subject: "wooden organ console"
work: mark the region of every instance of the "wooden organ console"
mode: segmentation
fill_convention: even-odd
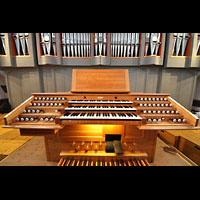
[[[149,166],[154,159],[157,134],[157,130],[174,129],[198,129],[198,118],[177,102],[168,94],[156,93],[131,93],[129,86],[129,77],[128,70],[108,69],[74,69],[72,77],[72,85],[71,92],[61,93],[33,93],[32,96],[4,117],[5,123],[4,128],[15,128],[20,129],[21,136],[44,136],[47,160],[58,162],[58,166]]]

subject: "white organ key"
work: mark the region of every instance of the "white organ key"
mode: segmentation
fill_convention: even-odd
[[[125,107],[120,108],[122,107],[111,106],[113,107],[109,106],[104,107],[100,106],[96,107],[98,106],[91,107],[93,108],[88,107],[84,107],[80,106],[82,107],[68,107],[64,109],[67,110],[106,110],[104,111],[109,110],[119,110],[123,111],[124,109],[124,111],[128,110],[132,111],[136,111],[136,108],[132,107],[127,107],[129,108]]]
[[[67,113],[67,116],[61,116],[60,118],[61,120],[72,119],[85,119],[83,120],[89,119],[96,120],[94,119],[99,120],[104,120],[108,119],[113,120],[126,120],[141,121],[142,118],[133,114],[133,113],[130,114],[129,112],[128,116],[126,113],[119,113],[121,114],[115,113],[115,116],[112,115],[112,113],[101,113],[100,116],[96,113],[92,114],[94,113],[87,113],[83,116],[81,116],[81,113],[76,113],[78,114],[74,113]],[[130,115],[132,116],[129,116]]]

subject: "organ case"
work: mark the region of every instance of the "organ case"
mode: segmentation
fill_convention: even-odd
[[[33,93],[32,96],[4,117],[5,121],[5,128],[19,128],[22,135],[44,136],[47,159],[49,161],[60,161],[58,165],[78,166],[83,165],[104,166],[145,166],[154,161],[155,149],[156,145],[157,131],[168,129],[198,129],[198,118],[182,106],[167,94],[159,93],[133,93],[130,91],[128,70],[108,69],[75,69],[73,72],[71,92],[61,93]],[[119,154],[115,152],[122,152]]]

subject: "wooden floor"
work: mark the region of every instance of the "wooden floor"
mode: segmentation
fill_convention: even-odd
[[[0,160],[5,158],[5,157],[9,155],[17,149],[28,141],[33,137],[31,136],[25,136],[25,137],[20,135],[20,133],[18,129],[8,129],[2,128],[2,125],[4,125],[4,122],[3,117],[7,114],[0,114]]]

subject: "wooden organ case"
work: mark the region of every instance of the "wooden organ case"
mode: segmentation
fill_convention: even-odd
[[[15,128],[20,129],[20,134],[26,136],[44,136],[47,160],[58,162],[58,166],[148,166],[154,159],[155,149],[156,145],[157,131],[167,129],[198,129],[198,118],[196,117],[167,94],[157,93],[131,93],[129,86],[129,77],[128,70],[108,69],[74,69],[72,77],[72,87],[71,92],[65,93],[33,93],[32,96],[4,117],[5,123],[5,128]]]

